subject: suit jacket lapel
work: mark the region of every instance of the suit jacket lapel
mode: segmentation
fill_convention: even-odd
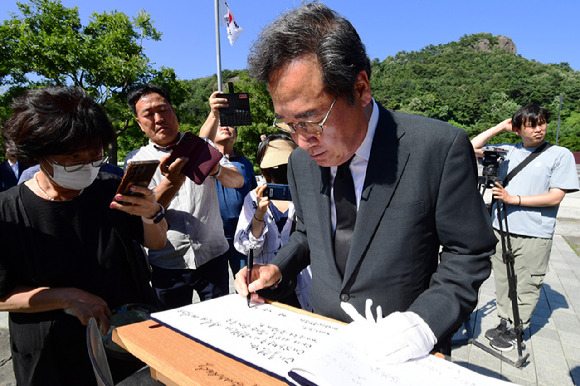
[[[380,115],[374,138],[368,165],[354,232],[346,267],[343,286],[347,283],[358,265],[382,218],[404,170],[409,157],[409,152],[398,144],[404,132],[399,131],[396,124],[387,110],[379,106]]]

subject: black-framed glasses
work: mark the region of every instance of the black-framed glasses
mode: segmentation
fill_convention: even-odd
[[[325,117],[321,122],[307,121],[303,121],[295,123],[287,123],[282,121],[278,121],[276,117],[274,120],[273,126],[278,128],[288,133],[293,134],[298,132],[298,134],[303,133],[310,135],[317,135],[323,132],[323,127],[330,114],[335,103],[338,97],[336,97],[332,103]]]
[[[62,165],[57,162],[53,160],[54,161],[50,162],[56,165],[62,166],[66,172],[73,172],[77,171],[81,169],[86,165],[90,164],[94,167],[100,167],[109,161],[110,157],[108,156],[104,156],[101,160],[93,161],[92,161],[88,163],[84,163],[72,165]]]

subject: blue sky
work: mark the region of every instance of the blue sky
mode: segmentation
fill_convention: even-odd
[[[580,29],[577,24],[580,13],[580,0],[554,0],[549,2],[534,0],[501,0],[476,1],[440,0],[436,1],[418,0],[393,1],[389,0],[322,0],[325,4],[334,9],[351,21],[361,36],[371,59],[377,58],[381,60],[402,50],[409,51],[418,50],[430,44],[437,45],[459,40],[462,35],[483,32],[511,37],[517,47],[518,53],[524,58],[544,63],[568,62],[574,70],[580,71]],[[87,24],[91,13],[115,10],[122,11],[131,17],[136,15],[139,10],[144,9],[151,15],[155,26],[163,34],[161,42],[145,42],[146,53],[157,69],[163,66],[174,68],[179,79],[191,79],[216,74],[216,53],[214,11],[214,0],[61,0],[66,7],[78,6],[83,25]],[[246,69],[246,60],[250,46],[262,28],[273,20],[282,12],[300,5],[302,0],[228,0],[238,23],[244,30],[233,47],[229,43],[225,34],[225,28],[221,28],[222,69]],[[9,17],[8,11],[17,11],[16,0],[0,0],[0,15],[3,20]]]

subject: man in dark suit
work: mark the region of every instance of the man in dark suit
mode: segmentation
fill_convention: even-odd
[[[0,162],[0,191],[6,190],[16,185],[20,176],[22,172],[25,168],[19,163],[10,150],[7,150],[5,154],[8,160]]]
[[[250,286],[246,286],[246,268],[237,273],[235,287],[241,295],[274,286],[282,288],[310,263],[312,271],[311,298],[314,312],[343,321],[352,320],[340,305],[349,304],[362,314],[368,298],[381,307],[385,318],[378,323],[382,335],[372,342],[387,358],[411,346],[408,353],[391,361],[398,362],[426,355],[437,342],[450,354],[448,345],[452,335],[477,304],[478,288],[490,273],[489,256],[493,253],[496,242],[484,204],[477,188],[477,172],[474,154],[466,132],[445,123],[427,118],[388,111],[373,100],[370,88],[370,62],[358,35],[349,22],[320,3],[310,3],[283,15],[262,32],[248,60],[250,71],[257,78],[267,82],[276,114],[275,125],[291,134],[300,147],[290,157],[288,177],[297,215],[296,231],[270,265],[253,267]],[[355,220],[349,245],[336,243],[343,238],[343,197],[336,192],[339,171],[344,163],[348,166],[354,187]],[[256,302],[262,300],[255,294],[251,295]],[[360,336],[366,337],[363,324]]]

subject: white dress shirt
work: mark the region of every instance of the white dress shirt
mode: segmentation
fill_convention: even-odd
[[[373,98],[372,102],[373,104],[372,112],[368,124],[366,136],[356,152],[349,166],[350,171],[352,175],[355,188],[356,202],[358,211],[360,203],[363,188],[369,159],[374,136],[378,122],[379,117],[378,106]],[[336,176],[338,166],[330,166],[331,190],[331,217],[333,234],[336,228],[336,209],[334,201],[334,180]]]

